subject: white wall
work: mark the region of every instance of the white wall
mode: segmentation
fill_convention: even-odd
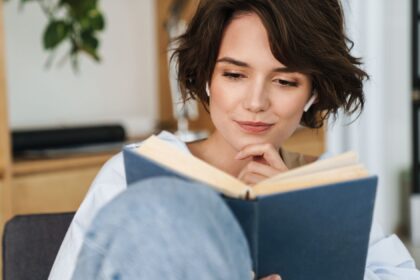
[[[82,54],[79,74],[74,73],[68,60],[62,67],[57,67],[57,63],[47,71],[44,66],[49,55],[42,49],[41,39],[46,23],[46,19],[36,2],[30,2],[24,6],[23,10],[19,10],[17,0],[5,2],[5,25],[7,72],[10,124],[12,128],[59,126],[119,121],[126,125],[131,135],[147,131],[153,126],[157,116],[157,94],[156,79],[157,75],[155,39],[155,14],[154,0],[104,0],[100,1],[107,23],[106,30],[101,36],[101,44],[99,52],[103,60],[99,65]],[[55,62],[59,61],[69,47],[65,46],[58,51]]]
[[[385,109],[384,119],[385,127],[385,165],[387,185],[387,191],[383,198],[385,210],[383,216],[390,229],[394,228],[400,223],[401,207],[400,203],[401,185],[399,176],[402,170],[411,168],[412,154],[411,106],[411,74],[411,1],[407,0],[387,0],[385,7],[385,37],[384,48],[385,52],[384,65],[385,87],[384,86]]]
[[[400,171],[409,169],[411,164],[411,54],[410,47],[411,41],[410,0],[345,0],[345,4],[349,35],[355,42],[354,54],[363,58],[365,70],[371,75],[371,80],[365,84],[366,98],[366,105],[362,116],[354,123],[347,127],[342,123],[349,123],[349,119],[341,118],[329,132],[329,140],[328,147],[331,152],[339,152],[349,149],[353,149],[359,152],[362,162],[366,164],[372,173],[379,175],[379,182],[375,212],[375,218],[384,228],[386,232],[390,233],[395,231],[401,222],[401,207],[400,202],[401,190]]]

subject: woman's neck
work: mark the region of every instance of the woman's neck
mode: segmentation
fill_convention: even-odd
[[[222,135],[216,132],[208,138],[204,140],[188,143],[187,145],[191,153],[195,156],[201,159],[215,167],[233,176],[237,177],[242,168],[247,164],[248,160],[236,160],[235,157],[238,152],[235,148],[225,141]]]

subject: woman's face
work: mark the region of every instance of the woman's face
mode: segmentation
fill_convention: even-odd
[[[300,73],[292,72],[274,57],[271,51],[266,30],[257,14],[250,13],[235,17],[226,28],[221,44],[216,64],[209,87],[210,91],[210,102],[209,106],[211,117],[216,129],[215,133],[219,134],[231,145],[237,150],[241,150],[245,146],[252,144],[270,143],[277,148],[294,132],[300,122],[304,107],[310,96],[312,88],[309,76]]]

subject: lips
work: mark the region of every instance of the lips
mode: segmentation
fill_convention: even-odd
[[[273,124],[261,122],[256,122],[240,121],[236,121],[236,122],[242,130],[248,133],[263,133],[269,130],[273,125]]]

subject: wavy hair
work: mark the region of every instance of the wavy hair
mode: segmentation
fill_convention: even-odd
[[[176,48],[172,57],[177,62],[179,86],[184,100],[191,98],[200,100],[208,111],[209,100],[205,90],[206,84],[211,78],[215,65],[224,31],[229,23],[236,15],[244,13],[254,13],[258,15],[267,30],[271,50],[275,58],[283,64],[294,71],[308,74],[312,81],[312,87],[318,94],[318,102],[302,115],[301,124],[311,128],[318,128],[322,126],[325,119],[332,115],[336,118],[338,110],[342,108],[345,113],[350,114],[363,110],[364,104],[363,81],[369,78],[368,74],[361,68],[361,59],[350,54],[353,43],[345,34],[343,10],[339,0],[202,0],[185,33],[176,39]]]

